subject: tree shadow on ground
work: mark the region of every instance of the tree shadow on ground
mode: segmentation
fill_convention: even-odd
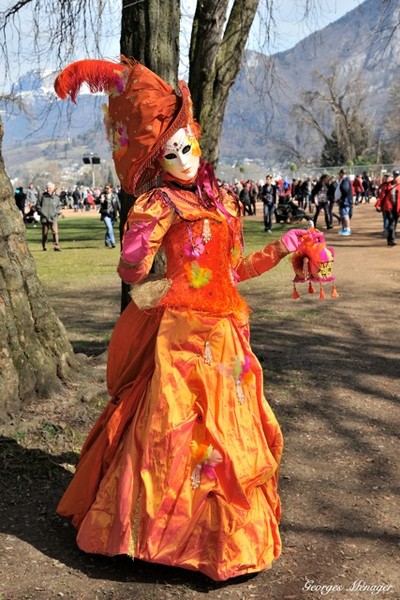
[[[364,306],[357,304],[358,311],[351,310],[351,299],[338,304],[325,302],[305,311],[301,306],[289,316],[282,310],[282,318],[267,319],[259,312],[251,330],[252,346],[265,371],[265,395],[272,405],[284,432],[289,465],[283,464],[282,497],[290,507],[285,516],[290,520],[289,530],[284,520],[282,531],[322,535],[328,537],[380,543],[387,551],[396,547],[400,540],[398,527],[391,517],[398,491],[397,470],[394,448],[398,435],[398,421],[395,417],[400,407],[400,382],[398,378],[398,367],[400,355],[400,338],[393,334],[393,321],[379,308],[393,303],[393,291],[381,289],[378,294],[363,289]],[[253,294],[251,299],[261,307],[264,300],[262,294]],[[295,497],[301,498],[301,510],[294,508]]]
[[[120,302],[119,296],[114,289],[107,288],[103,290],[95,290],[89,289],[81,290],[77,296],[72,297],[59,290],[52,291],[51,300],[57,314],[62,314],[62,320],[67,326],[69,338],[75,352],[85,354],[89,356],[96,356],[104,352],[107,348],[112,330],[119,316]]]
[[[25,449],[12,438],[1,437],[0,442],[0,458],[3,474],[1,485],[0,509],[2,514],[1,529],[7,536],[14,536],[35,548],[44,555],[81,573],[91,579],[131,584],[183,586],[201,593],[207,593],[246,582],[257,576],[242,577],[224,582],[214,582],[200,573],[130,559],[126,556],[108,557],[85,554],[78,549],[75,542],[75,530],[70,524],[55,514],[57,502],[71,479],[71,474],[65,469],[65,464],[76,464],[78,454],[70,452],[54,455],[35,449]],[[394,544],[399,539],[389,534],[385,540],[381,530],[376,526],[365,532],[356,511],[345,513],[346,507],[342,505],[340,509],[340,526],[328,527],[315,524],[282,522],[282,536],[288,538],[305,534],[307,540],[323,539],[325,546],[330,543],[335,547],[342,541],[361,537],[364,543],[377,541]],[[283,480],[284,495],[294,495],[294,490],[301,490],[302,482]],[[320,512],[321,504],[311,509]],[[262,577],[257,580],[258,586],[264,581]]]

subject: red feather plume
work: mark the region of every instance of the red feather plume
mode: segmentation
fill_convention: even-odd
[[[82,84],[87,83],[92,93],[104,91],[108,91],[113,88],[118,87],[121,81],[121,72],[126,68],[124,64],[98,59],[86,59],[72,63],[63,70],[57,77],[54,85],[56,93],[61,99],[65,99],[69,95],[72,101],[76,102],[76,97]]]

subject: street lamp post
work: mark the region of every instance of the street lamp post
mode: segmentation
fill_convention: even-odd
[[[82,160],[84,164],[91,164],[92,174],[92,189],[96,188],[95,187],[95,172],[94,165],[100,164],[100,157],[94,154],[95,153],[91,153],[83,156]]]

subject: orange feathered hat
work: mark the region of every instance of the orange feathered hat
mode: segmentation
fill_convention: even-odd
[[[88,59],[75,62],[66,67],[58,76],[55,82],[55,91],[60,98],[65,99],[69,95],[74,103],[82,83],[87,83],[92,93],[103,91],[109,94],[109,105],[104,107],[106,128],[118,177],[124,190],[137,196],[159,183],[161,170],[156,159],[165,143],[179,129],[193,123],[192,102],[187,84],[180,80],[178,92],[153,72],[135,60],[122,57],[120,63],[99,59]]]

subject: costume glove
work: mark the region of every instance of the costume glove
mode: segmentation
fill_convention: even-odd
[[[302,242],[302,238],[308,234],[308,230],[300,229],[292,229],[287,232],[281,237],[281,241],[285,246],[289,252],[296,252],[299,248]]]
[[[123,239],[122,256],[125,261],[131,264],[138,264],[145,258],[149,250],[149,240],[159,219],[155,218],[151,221],[144,221],[135,223],[134,225],[125,232]]]

